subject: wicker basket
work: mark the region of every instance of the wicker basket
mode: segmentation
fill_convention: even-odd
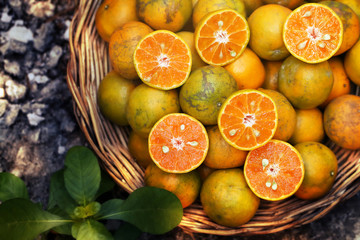
[[[78,9],[75,13],[70,29],[70,44],[71,58],[68,64],[67,80],[69,89],[73,97],[75,115],[80,127],[91,146],[101,160],[104,167],[121,188],[130,193],[143,185],[144,170],[139,166],[129,153],[127,146],[129,128],[120,128],[110,123],[100,114],[96,101],[96,94],[98,86],[101,80],[110,69],[108,46],[97,34],[94,22],[95,18],[95,13],[101,2],[100,0],[81,0]],[[328,146],[333,150],[338,158],[339,165],[338,174],[334,185],[328,195],[316,201],[303,201],[294,197],[278,202],[272,202],[262,201],[259,209],[251,221],[237,228],[230,228],[219,225],[213,222],[206,216],[199,203],[194,204],[184,210],[184,215],[179,227],[188,233],[201,233],[217,235],[250,235],[267,234],[277,232],[312,222],[322,217],[339,203],[355,195],[360,189],[360,151],[353,151],[342,149],[329,142]],[[359,86],[355,91],[359,92]]]

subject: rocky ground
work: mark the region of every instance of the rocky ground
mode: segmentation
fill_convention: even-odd
[[[0,172],[5,171],[10,172],[22,178],[26,183],[32,200],[47,205],[49,180],[52,173],[62,168],[66,151],[74,145],[88,146],[86,141],[74,118],[73,111],[72,99],[66,83],[66,66],[69,59],[68,36],[69,26],[75,9],[76,1],[70,0],[39,1],[33,0],[0,0]],[[360,214],[357,210],[360,206],[360,194],[339,206],[324,218],[315,222],[302,227],[267,236],[261,236],[241,239],[347,239],[360,239]],[[142,239],[191,239],[190,236],[185,236],[177,229],[164,236],[154,236],[144,235]],[[240,239],[239,237],[224,237],[195,235],[195,239]]]

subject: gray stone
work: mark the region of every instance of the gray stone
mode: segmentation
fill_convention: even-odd
[[[11,80],[7,80],[5,83],[5,90],[7,98],[11,101],[9,102],[16,102],[24,98],[25,95],[27,90],[26,86],[15,81]]]
[[[21,70],[20,64],[16,61],[12,61],[5,59],[4,60],[4,68],[5,72],[6,72],[14,76],[20,76],[22,75]]]
[[[31,30],[25,27],[23,21],[19,20],[17,20],[14,26],[10,28],[10,29],[7,33],[10,40],[16,40],[20,42],[27,43],[33,40],[33,34]]]
[[[1,13],[0,20],[0,29],[3,30],[7,30],[10,26],[11,22],[13,18],[12,16],[8,14],[9,12],[9,8],[7,7],[5,7]]]
[[[20,108],[20,105],[14,104],[9,104],[8,106],[8,110],[7,110],[5,115],[4,124],[8,127],[9,127],[14,124],[18,116]]]
[[[42,52],[44,52],[47,48],[49,44],[53,39],[54,23],[52,22],[46,22],[42,24],[39,29],[36,30],[36,33],[34,39],[34,47],[37,51]]]
[[[32,126],[38,126],[41,121],[45,120],[45,118],[35,113],[28,113],[27,116],[29,123]]]
[[[23,14],[22,9],[22,1],[20,0],[9,0],[8,2],[10,6],[16,14],[18,17],[22,17]]]
[[[4,114],[8,106],[9,102],[5,99],[0,99],[0,116],[1,118]]]
[[[56,45],[52,47],[52,48],[48,54],[47,61],[46,60],[46,65],[48,68],[52,68],[56,66],[57,65],[59,60],[63,53],[63,51],[61,47],[57,45]]]
[[[63,37],[65,40],[69,40],[69,30],[71,22],[70,20],[66,20],[65,22],[66,28],[65,33],[64,31]]]
[[[29,132],[27,136],[28,138],[31,143],[35,143],[36,144],[40,142],[40,137],[41,129],[39,128],[34,130],[33,130]]]

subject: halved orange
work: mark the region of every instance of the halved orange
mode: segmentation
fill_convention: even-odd
[[[293,56],[307,63],[317,63],[325,61],[334,55],[341,46],[343,37],[343,27],[342,22],[336,13],[329,7],[322,4],[313,3],[309,3],[301,6],[292,11],[292,12],[288,17],[284,25],[283,32],[283,39],[286,47]]]
[[[146,35],[138,44],[134,53],[134,62],[135,68],[141,80],[146,84],[152,87],[165,90],[173,89],[182,85],[188,77],[190,73],[192,64],[191,51],[185,42],[173,32],[166,30],[158,30]]]
[[[270,140],[267,144],[251,151],[249,153],[245,161],[244,170],[245,179],[251,189],[258,197],[266,200],[275,201],[287,198],[294,194],[299,188],[304,178],[305,168],[300,154],[293,146],[286,142],[279,140]]]
[[[246,48],[250,38],[250,32],[248,24],[245,18],[236,11],[231,9],[224,9],[212,12],[204,16],[195,29],[195,46],[199,55],[203,61],[209,64],[222,66],[232,62],[238,58]]]
[[[153,127],[150,133],[148,141],[150,155],[155,164],[161,169],[166,172],[175,173],[182,173],[189,172],[201,165],[205,158],[209,147],[209,139],[205,127],[196,119],[184,113],[172,113],[174,114],[169,114],[160,119]]]
[[[231,145],[240,150],[251,150],[259,147],[267,143],[274,135],[277,127],[278,115],[276,106],[273,100],[266,94],[254,89],[247,89],[243,90],[239,90],[228,97],[221,108],[218,117],[218,126],[221,133],[225,140]]]

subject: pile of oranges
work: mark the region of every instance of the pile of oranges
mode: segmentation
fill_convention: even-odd
[[[285,1],[261,0],[104,0],[98,9],[95,19],[97,32],[103,40],[107,42],[112,70],[102,80],[97,91],[98,107],[105,118],[120,127],[129,126],[128,148],[135,161],[145,169],[144,181],[146,185],[163,188],[172,192],[179,198],[185,209],[197,200],[211,220],[223,226],[236,227],[248,222],[256,213],[262,201],[278,201],[292,196],[307,200],[315,200],[325,196],[331,190],[337,175],[338,166],[336,155],[323,143],[329,139],[342,148],[353,150],[360,150],[360,97],[353,94],[360,84],[360,3],[356,0],[316,1],[292,0]]]

